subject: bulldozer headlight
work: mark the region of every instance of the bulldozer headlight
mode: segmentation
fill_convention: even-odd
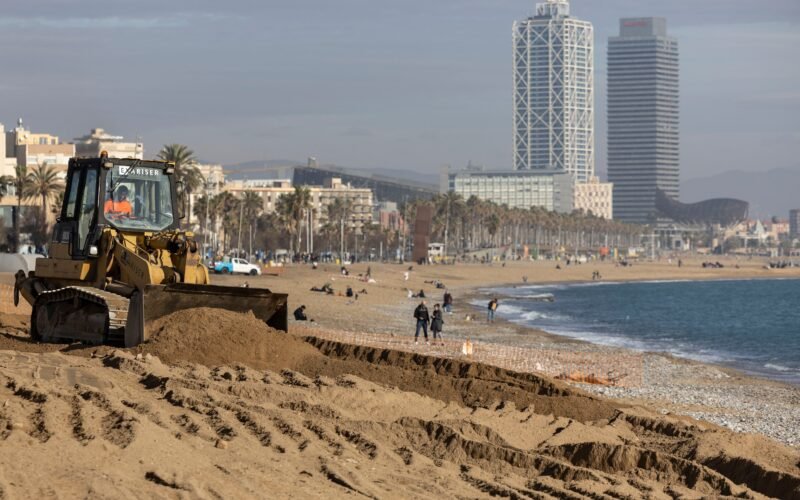
[[[98,247],[94,245],[90,245],[89,248],[89,252],[88,250],[89,256],[95,257],[98,256]]]

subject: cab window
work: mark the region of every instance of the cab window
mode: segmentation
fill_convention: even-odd
[[[101,203],[105,219],[113,226],[119,229],[146,231],[161,231],[172,225],[174,220],[170,179],[161,169],[140,166],[114,165],[107,174],[103,197]]]
[[[80,181],[81,170],[76,169],[73,172],[69,180],[69,189],[66,201],[65,219],[73,219],[75,216],[75,211]]]
[[[98,175],[97,169],[91,169],[86,172],[85,186],[80,204],[80,211],[78,215],[78,238],[80,249],[85,250],[88,242],[88,238],[90,234],[90,230],[94,223],[97,203]]]

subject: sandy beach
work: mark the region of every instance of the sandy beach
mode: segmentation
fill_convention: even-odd
[[[266,329],[251,317],[212,310],[165,317],[152,341],[134,350],[30,343],[26,320],[3,303],[0,342],[0,498],[54,496],[230,498],[271,497],[469,498],[495,496],[515,498],[690,498],[726,496],[800,498],[800,388],[747,376],[730,369],[649,353],[634,353],[593,345],[500,321],[491,326],[465,317],[475,311],[466,301],[482,288],[504,284],[541,283],[589,281],[595,269],[607,280],[727,279],[800,277],[800,269],[766,270],[762,260],[721,260],[725,269],[703,269],[698,261],[644,263],[624,268],[601,262],[557,269],[551,262],[414,267],[407,282],[402,275],[409,265],[370,264],[375,284],[357,280],[369,264],[350,266],[351,277],[341,277],[337,265],[291,266],[261,277],[213,277],[218,284],[266,287],[290,294],[290,311],[303,303],[313,323],[290,322],[290,336]],[[469,336],[480,351],[510,338],[531,351],[552,351],[609,360],[621,355],[641,359],[641,379],[623,387],[566,382],[538,372],[521,373],[458,354],[462,340]],[[406,289],[424,290],[433,302],[442,300],[432,281],[441,280],[455,295],[455,314],[447,321],[445,346],[413,345],[412,311],[418,301],[406,298]],[[331,283],[336,295],[311,292],[310,287]],[[58,467],[36,467],[55,453],[60,457]],[[359,293],[358,299],[342,296],[347,284]]]

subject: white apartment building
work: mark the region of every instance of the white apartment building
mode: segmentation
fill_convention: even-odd
[[[349,229],[361,230],[364,226],[372,223],[373,217],[373,194],[370,188],[354,188],[348,184],[342,183],[340,178],[331,178],[322,186],[303,186],[308,188],[311,196],[311,204],[314,229],[318,230],[328,222],[327,207],[337,198],[352,200],[353,204],[351,213],[347,221]],[[239,180],[226,182],[222,189],[237,195],[243,192],[256,192],[262,196],[266,213],[275,212],[279,197],[295,191],[290,180],[253,180],[243,181]]]
[[[5,155],[2,175],[14,175],[14,166],[19,165],[25,165],[30,169],[38,165],[46,163],[65,174],[70,160],[75,154],[74,144],[62,144],[59,137],[50,134],[34,133],[24,128],[21,118],[15,129],[4,132],[2,137]]]

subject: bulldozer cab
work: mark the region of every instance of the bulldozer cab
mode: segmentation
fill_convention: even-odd
[[[69,164],[64,202],[54,232],[54,243],[68,244],[71,258],[81,259],[91,256],[93,246],[96,242],[103,227],[110,226],[124,233],[139,233],[156,232],[178,228],[180,212],[173,165],[165,162],[107,158],[73,158]]]

